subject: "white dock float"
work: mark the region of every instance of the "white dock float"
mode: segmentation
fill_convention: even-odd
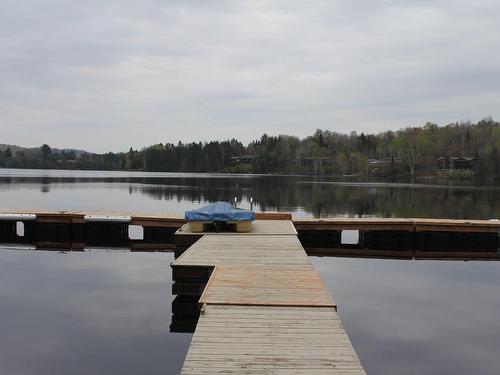
[[[93,223],[91,222],[100,223],[130,223],[131,221],[131,217],[129,216],[113,215],[85,215],[83,218],[84,221],[88,223]]]
[[[0,221],[23,221],[21,222],[28,221],[34,221],[38,218],[35,214],[31,214],[11,213],[0,213]]]

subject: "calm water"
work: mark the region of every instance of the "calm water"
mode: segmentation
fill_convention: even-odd
[[[169,331],[172,301],[170,263],[174,257],[168,253],[138,253],[116,252],[64,253],[1,249],[0,254],[0,374],[177,374],[181,366],[192,336]],[[311,258],[336,300],[342,320],[363,364],[370,374],[500,374],[500,262],[490,262],[371,260],[342,258]],[[12,209],[101,210],[130,210],[160,212],[182,212],[210,201],[238,199],[241,207],[249,207],[249,198],[254,197],[255,209],[291,211],[298,216],[384,216],[474,218],[500,217],[500,188],[484,187],[339,182],[301,177],[284,177],[104,172],[85,172],[0,170],[0,208]]]

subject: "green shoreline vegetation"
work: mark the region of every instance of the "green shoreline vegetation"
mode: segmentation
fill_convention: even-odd
[[[75,150],[56,150],[45,144],[38,148],[24,148],[16,146],[0,145],[0,168],[60,169],[156,171],[173,172],[206,172],[300,174],[342,176],[350,175],[392,178],[399,177],[420,178],[475,179],[500,182],[500,124],[489,117],[474,124],[467,122],[440,126],[429,122],[420,127],[410,127],[396,131],[387,131],[376,134],[352,133],[348,135],[318,129],[314,134],[303,139],[290,135],[269,136],[265,134],[259,139],[245,146],[237,139],[200,143],[161,143],[138,150],[131,149],[127,152],[97,154]]]

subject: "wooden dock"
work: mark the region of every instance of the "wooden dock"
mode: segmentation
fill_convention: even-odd
[[[500,220],[467,220],[388,218],[342,218],[301,220],[291,221],[291,215],[284,213],[258,213],[251,233],[191,233],[181,215],[161,213],[61,211],[0,211],[0,243],[14,245],[5,247],[15,249],[17,245],[32,250],[49,250],[67,248],[74,251],[93,251],[88,249],[113,246],[132,251],[175,251],[176,260],[172,264],[174,283],[171,291],[177,296],[172,303],[172,331],[195,332],[183,369],[183,374],[364,374],[364,370],[343,328],[336,311],[336,304],[308,259],[307,255],[416,259],[478,259],[499,260]],[[342,244],[341,237],[344,230],[359,231],[359,239],[357,244]],[[129,233],[130,226],[142,226],[143,239],[132,239]],[[17,228],[21,222],[25,233],[19,234]]]
[[[294,225],[297,230],[348,230],[371,231],[405,231],[410,232],[435,231],[458,232],[498,232],[500,229],[500,220],[496,219],[490,220],[474,220],[452,219],[406,218],[333,218],[319,219],[297,220],[293,221]]]
[[[207,305],[203,314],[198,323],[181,373],[186,375],[241,374],[340,374],[344,375],[365,373],[334,309],[303,307],[246,306],[230,305]]]
[[[129,225],[137,225],[149,227],[172,227],[178,229],[185,223],[183,215],[172,213],[153,213],[118,211],[73,211],[25,210],[10,210],[0,209],[0,221],[2,215],[11,215],[15,218],[17,216],[17,221],[23,221],[22,215],[33,215],[35,222],[56,224],[59,223],[67,224],[71,223],[76,224],[83,224],[87,222],[86,218],[90,217],[107,218],[111,221],[115,218],[126,218]],[[8,220],[8,216],[4,219]]]
[[[80,249],[95,245],[111,245],[136,249],[172,249],[174,241],[176,257],[180,255],[190,246],[202,236],[198,233],[189,233],[186,229],[183,215],[163,213],[68,211],[0,210],[0,242],[15,242],[32,243],[38,248],[56,247],[66,244],[71,248]],[[410,251],[437,252],[455,251],[466,252],[496,252],[499,247],[500,220],[464,220],[409,218],[329,218],[323,219],[293,220],[293,227],[307,253],[317,255],[328,255],[335,249],[365,249],[368,256],[370,250],[400,251],[403,258],[410,256]],[[255,225],[261,225],[259,232],[267,234],[283,233],[278,224],[272,225],[264,224],[270,220],[285,222],[292,220],[292,214],[286,213],[257,212]],[[354,231],[359,233],[357,243],[344,244],[342,239],[344,231]],[[128,230],[133,226],[142,227],[143,237],[139,240],[132,237]],[[21,222],[25,232],[21,236],[17,229]],[[387,254],[391,257],[397,253]]]
[[[300,232],[310,230],[320,231],[331,230],[387,231],[408,232],[423,232],[428,231],[498,233],[500,229],[500,219],[482,220],[407,218],[379,218],[375,217],[361,218],[347,218],[339,217],[319,219],[301,219],[293,220],[291,213],[267,212],[256,212],[256,220],[276,220],[287,221],[292,220],[295,229]],[[63,224],[84,224],[89,216],[107,217],[111,220],[118,217],[128,217],[128,224],[149,227],[166,227],[179,229],[186,223],[182,214],[174,213],[129,212],[119,211],[112,212],[108,211],[77,211],[19,210],[12,210],[0,209],[0,221],[12,220],[17,221],[34,221],[38,223]]]
[[[343,248],[347,247],[358,249],[373,250],[403,251],[402,256],[407,258],[409,250],[434,251],[445,251],[454,250],[466,252],[471,251],[484,251],[493,252],[497,250],[499,246],[500,220],[462,220],[440,219],[410,218],[330,218],[324,219],[294,220],[294,225],[308,254],[317,254],[327,255],[334,248]],[[342,232],[347,230],[359,232],[358,243],[345,247],[341,240]]]
[[[186,284],[204,281],[206,285],[198,302],[201,313],[181,374],[365,374],[363,368],[337,315],[336,304],[306,255],[291,221],[256,220],[252,233],[243,234],[225,233],[206,233],[171,264],[175,283]],[[189,235],[184,228],[183,235]]]

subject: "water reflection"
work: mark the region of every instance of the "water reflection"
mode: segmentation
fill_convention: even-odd
[[[6,196],[12,195],[14,200],[22,202],[21,196],[33,195],[35,189],[47,194],[43,197],[38,196],[37,203],[60,208],[89,209],[89,205],[104,209],[125,209],[138,207],[142,210],[157,207],[178,207],[182,201],[181,209],[188,209],[203,203],[217,201],[231,201],[237,196],[240,206],[249,207],[251,196],[254,200],[256,210],[292,211],[299,215],[319,217],[332,216],[433,217],[476,219],[488,219],[500,216],[500,189],[492,187],[437,185],[348,181],[330,181],[326,178],[295,176],[279,176],[196,174],[112,172],[109,176],[101,172],[75,171],[49,171],[49,175],[40,175],[32,171],[20,172],[10,172],[0,171],[0,192]],[[80,204],[75,201],[75,190],[86,199]]]
[[[191,339],[185,332],[193,332],[197,321],[197,297],[173,297],[170,264],[173,259],[173,253],[131,253],[131,248],[95,247],[82,249],[78,252],[57,247],[36,251],[36,245],[20,244],[0,244],[0,308],[2,339],[0,343],[0,373],[51,374],[124,373],[165,374],[178,373]],[[398,255],[388,258],[398,251],[386,251],[380,255],[376,250],[356,249],[330,249],[330,253],[320,258],[312,257],[313,263],[335,298],[344,325],[368,373],[373,374],[455,374],[463,371],[485,374],[499,373],[500,365],[495,359],[500,342],[498,333],[500,326],[497,313],[500,301],[496,296],[500,275],[497,262],[463,262],[458,260],[477,259],[478,254],[449,252],[437,255],[432,252],[420,255],[406,250],[409,260],[396,260]],[[423,256],[449,260],[444,262],[421,260]],[[499,259],[499,253],[490,253],[491,259]],[[352,259],[353,255],[372,259]]]
[[[190,342],[190,335],[169,333],[172,297],[170,289],[171,275],[169,264],[173,258],[171,254],[151,253],[133,254],[115,253],[70,253],[19,251],[0,251],[0,331],[2,335],[0,342],[0,373],[9,374],[178,374]]]
[[[0,374],[178,374],[192,336],[180,332],[189,331],[190,320],[171,318],[173,301],[170,263],[174,254],[164,252],[140,253],[134,250],[148,250],[133,242],[110,249],[65,247],[60,244],[24,244],[24,250],[0,250]],[[500,333],[498,286],[500,282],[499,262],[462,262],[485,255],[478,253],[396,253],[352,253],[357,250],[342,248],[332,257],[312,258],[313,263],[335,298],[344,325],[365,367],[369,374],[446,374],[469,373],[500,374],[498,355]],[[22,171],[0,171],[0,206],[7,209],[88,210],[120,210],[160,212],[182,212],[209,201],[239,199],[242,206],[249,206],[248,198],[254,197],[257,209],[292,211],[298,215],[319,217],[341,215],[353,216],[487,218],[500,216],[499,189],[468,186],[446,186],[368,183],[296,177],[286,177],[96,172]],[[422,260],[430,255],[448,259],[453,256],[453,261]],[[488,252],[487,257],[498,259],[498,252]],[[368,256],[373,259],[356,259],[352,256]],[[50,250],[54,251],[31,251],[27,248]],[[399,256],[408,260],[395,260]]]
[[[500,281],[499,262],[456,262],[414,261],[335,258],[312,258],[313,264],[333,294],[339,308],[339,314],[354,346],[368,373],[373,374],[500,374],[500,363],[497,358],[500,345],[500,333],[498,286]]]

